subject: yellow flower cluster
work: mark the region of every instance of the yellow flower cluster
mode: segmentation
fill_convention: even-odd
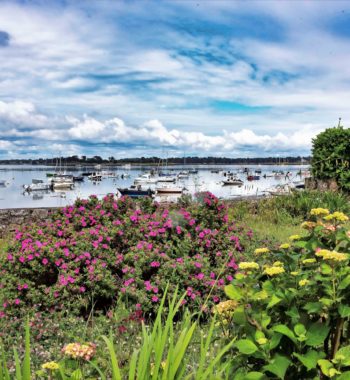
[[[303,279],[299,281],[299,286],[302,286],[300,287],[308,285],[310,282],[310,281],[306,279]]]
[[[62,350],[63,354],[69,356],[74,359],[82,359],[88,361],[93,357],[96,351],[96,345],[90,342],[85,344],[75,343],[70,343],[65,346]]]
[[[238,267],[240,268],[238,269],[246,270],[250,270],[259,269],[259,265],[257,263],[253,262],[242,262],[240,263],[239,263]]]
[[[52,371],[55,370],[59,369],[59,365],[54,361],[50,361],[52,362],[47,362],[43,364],[42,365],[42,369],[47,369]]]
[[[263,345],[267,343],[268,341],[266,338],[262,337],[258,339],[257,338],[257,342],[259,345]]]
[[[285,272],[283,266],[272,266],[270,267],[266,267],[264,271],[264,273],[270,276],[272,276],[280,274]]]
[[[288,243],[284,243],[280,245],[279,248],[282,249],[289,249],[290,248],[290,244]]]
[[[302,237],[299,235],[291,235],[289,238],[289,240],[294,241],[294,240],[298,240]]]
[[[329,213],[330,213],[328,209],[320,208],[313,208],[315,209],[311,209],[310,214],[311,215],[318,216],[322,216],[329,215]]]
[[[343,253],[341,253],[334,251],[330,251],[325,249],[321,249],[315,253],[316,256],[321,257],[325,260],[336,261],[341,262],[339,261],[344,261],[348,259],[348,255]]]
[[[283,266],[283,263],[281,261],[277,261],[273,263],[273,266]]]
[[[324,220],[328,221],[332,221],[345,222],[349,220],[348,216],[341,212],[335,212],[332,214],[328,215],[324,217]]]
[[[312,259],[306,259],[302,260],[302,263],[305,264],[311,264],[316,262],[316,259],[314,258],[310,258]]]
[[[236,309],[237,305],[237,302],[233,300],[229,300],[221,302],[213,307],[213,312],[221,315],[225,315],[229,314]]]
[[[314,222],[310,221],[306,221],[301,224],[301,228],[307,229],[310,230],[314,228],[317,224]]]
[[[270,252],[268,248],[264,247],[263,248],[259,248],[255,249],[254,253],[257,255],[268,253]]]
[[[297,271],[293,271],[289,273],[293,276],[296,276],[300,273]]]

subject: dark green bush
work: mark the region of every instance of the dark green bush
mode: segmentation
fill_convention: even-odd
[[[346,129],[339,125],[338,127],[326,129],[325,131],[319,134],[313,139],[312,156],[312,160],[311,167],[313,176],[318,179],[334,179],[342,189],[350,190],[350,129]]]

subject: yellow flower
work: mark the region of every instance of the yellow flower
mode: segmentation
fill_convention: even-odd
[[[54,361],[50,361],[52,362],[47,362],[43,364],[42,363],[42,368],[45,369],[51,370],[51,371],[59,369],[59,365]]]
[[[335,212],[332,214],[328,215],[324,217],[325,220],[330,221],[334,221],[345,222],[349,220],[348,216],[341,212]]]
[[[267,339],[262,337],[262,338],[257,339],[257,343],[261,345],[263,345],[267,343],[269,341]]]
[[[314,223],[316,222],[306,221],[302,223],[301,226],[302,228],[307,229],[313,229],[316,225],[316,223]]]
[[[283,266],[283,263],[279,261],[277,261],[273,263],[273,266],[277,266],[278,267]]]
[[[289,240],[294,241],[294,240],[298,240],[302,237],[301,236],[296,234],[297,235],[291,235],[289,238]]]
[[[301,262],[304,264],[311,264],[316,262],[316,259],[312,258],[310,259],[305,259]]]
[[[298,271],[294,271],[289,273],[293,276],[296,276],[300,273]]]
[[[279,248],[282,249],[286,249],[290,248],[290,244],[288,243],[284,243],[280,245]]]
[[[310,214],[311,215],[320,216],[329,215],[329,213],[330,213],[328,209],[320,208],[313,208],[315,209],[311,209]]]
[[[213,307],[213,312],[222,315],[230,314],[230,312],[234,311],[237,306],[237,302],[233,300],[229,300],[221,302]]]
[[[240,268],[238,269],[246,270],[250,270],[259,269],[259,265],[257,263],[253,262],[242,262],[240,263],[239,263],[238,267]]]
[[[335,251],[330,251],[325,249],[321,249],[315,253],[316,256],[321,257],[325,260],[336,261],[341,262],[339,261],[344,261],[348,259],[348,255],[344,253],[340,253]]]
[[[284,268],[280,266],[274,266],[270,267],[266,267],[264,271],[264,273],[270,276],[272,276],[280,274],[285,272]]]
[[[303,279],[299,281],[299,286],[305,286],[309,284],[310,282],[310,281],[306,279]]]
[[[269,249],[264,247],[263,248],[259,248],[255,249],[254,253],[257,255],[262,254],[269,253]]]

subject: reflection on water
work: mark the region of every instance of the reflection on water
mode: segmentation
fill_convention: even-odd
[[[29,193],[24,191],[23,185],[32,183],[32,179],[38,179],[47,182],[46,172],[52,172],[52,168],[34,167],[19,171],[19,167],[0,166],[0,184],[3,180],[6,184],[0,187],[0,208],[50,207],[63,206],[71,204],[78,198],[86,198],[92,194],[102,197],[110,193],[117,193],[117,188],[126,188],[133,184],[135,178],[142,173],[141,169],[132,169],[128,171],[129,176],[125,175],[121,177],[125,170],[113,170],[117,175],[119,172],[119,178],[105,178],[101,181],[91,181],[85,178],[84,182],[76,182],[73,190],[47,191],[38,191]],[[198,174],[189,174],[188,178],[180,178],[175,185],[185,187],[187,195],[203,191],[210,191],[218,197],[228,199],[243,196],[261,195],[267,189],[280,184],[299,181],[304,178],[297,173],[305,170],[306,166],[248,166],[249,171],[253,173],[261,171],[259,180],[248,181],[242,166],[229,165],[210,167],[197,166]],[[230,170],[235,176],[243,181],[243,186],[223,186],[224,174]],[[175,202],[179,195],[156,196],[156,201]],[[179,172],[183,167],[172,167],[171,172]],[[142,187],[154,189],[157,185],[150,184]],[[280,175],[274,173],[281,170],[285,173]],[[288,177],[284,174],[291,172]],[[75,170],[74,175],[78,175]]]

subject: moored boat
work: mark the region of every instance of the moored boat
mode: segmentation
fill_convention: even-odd
[[[154,190],[150,189],[142,189],[141,186],[137,186],[133,185],[135,186],[131,186],[128,188],[117,188],[117,189],[122,196],[124,196],[126,195],[132,198],[147,197],[152,197],[154,193]]]
[[[222,181],[223,186],[231,185],[236,186],[241,186],[245,183],[240,179],[238,178],[229,178]]]
[[[182,194],[184,189],[182,188],[184,187],[174,186],[165,186],[161,187],[157,187],[156,189],[156,193],[159,194]]]

